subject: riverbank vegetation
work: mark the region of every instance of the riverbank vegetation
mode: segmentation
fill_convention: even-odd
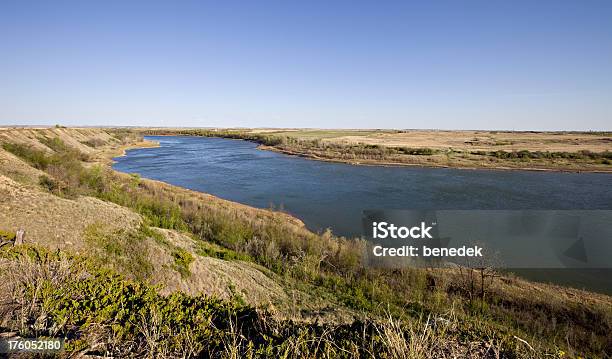
[[[449,358],[458,355],[472,357],[512,357],[519,355],[533,356],[529,347],[517,347],[512,341],[500,339],[492,332],[488,342],[474,342],[459,348],[452,342],[460,324],[451,310],[445,317],[424,317],[406,322],[400,317],[386,316],[376,320],[359,320],[349,324],[332,324],[302,323],[279,320],[268,314],[233,301],[224,301],[204,296],[187,296],[179,292],[166,296],[159,295],[155,288],[141,282],[128,279],[112,271],[101,269],[84,258],[72,256],[62,252],[50,252],[35,246],[0,249],[1,278],[5,289],[0,295],[0,315],[3,325],[11,327],[24,337],[55,337],[66,338],[65,350],[72,355],[100,355],[117,357],[186,358],[200,356],[215,358],[259,357],[272,358],[314,357],[352,358],[365,357],[396,358]]]
[[[400,269],[367,268],[363,266],[364,243],[359,240],[333,236],[332,232],[312,233],[284,213],[249,209],[166,184],[115,172],[101,163],[94,162],[61,139],[36,140],[47,148],[3,140],[2,148],[41,172],[37,188],[69,201],[88,196],[138,213],[144,219],[137,228],[105,233],[104,227],[90,226],[82,234],[88,255],[74,255],[64,250],[57,252],[34,246],[3,248],[0,274],[16,289],[5,292],[1,306],[0,329],[16,331],[20,335],[59,335],[68,339],[68,350],[74,352],[148,355],[152,356],[273,357],[279,356],[424,358],[465,356],[480,357],[533,357],[571,355],[601,356],[611,352],[612,300],[607,296],[554,286],[532,283],[504,274],[485,286],[477,285],[477,276],[454,270]],[[308,321],[310,308],[293,299],[287,312],[279,313],[269,307],[255,308],[245,304],[249,294],[236,292],[233,297],[223,300],[174,292],[162,297],[154,286],[156,269],[148,253],[152,242],[169,249],[172,260],[167,266],[185,278],[194,277],[194,263],[203,256],[230,263],[251,263],[294,296],[309,293],[327,302],[317,315],[341,310],[352,315],[349,320],[328,320],[324,324]],[[159,233],[172,230],[192,239],[193,247],[179,247]],[[278,137],[251,138],[271,146]]]
[[[202,129],[180,130],[146,130],[147,134],[171,134],[231,138],[257,142],[265,149],[322,160],[346,162],[356,164],[383,164],[416,165],[436,167],[503,168],[538,169],[580,171],[612,171],[612,135],[607,132],[547,132],[451,131],[379,131],[277,130],[206,130]]]

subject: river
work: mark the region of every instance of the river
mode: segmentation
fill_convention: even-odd
[[[367,209],[612,209],[612,175],[597,173],[576,173],[532,171],[476,170],[438,168],[359,166],[311,160],[257,149],[257,144],[245,141],[216,138],[172,136],[147,136],[148,140],[160,142],[160,147],[129,150],[125,156],[115,158],[114,169],[128,173],[137,173],[144,177],[162,181],[256,207],[281,209],[299,218],[314,232],[330,228],[336,234],[350,237],[361,235],[362,210]]]

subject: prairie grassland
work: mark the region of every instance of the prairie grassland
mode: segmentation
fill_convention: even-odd
[[[478,272],[453,270],[389,269],[369,269],[362,266],[363,242],[334,236],[331,232],[311,233],[297,220],[283,213],[252,208],[163,183],[112,171],[100,158],[103,152],[141,141],[135,134],[103,130],[112,138],[91,148],[97,149],[86,156],[50,131],[38,130],[22,141],[1,140],[4,163],[0,170],[0,188],[15,198],[0,207],[0,230],[10,234],[20,227],[27,229],[30,246],[2,248],[0,270],[3,282],[15,287],[0,297],[0,329],[23,335],[60,335],[68,339],[70,353],[125,355],[129,352],[138,357],[210,356],[215,357],[386,357],[390,358],[591,356],[603,357],[612,351],[612,299],[608,296],[574,289],[529,282],[500,273],[480,284]],[[114,220],[83,211],[78,217],[56,203],[77,203],[88,199],[137,217],[118,228],[108,228]],[[61,224],[73,243],[59,246],[64,235],[50,241]],[[54,217],[21,216],[21,214],[58,211]]]
[[[521,132],[499,131],[450,131],[416,130],[265,130],[256,129],[248,130],[217,129],[213,130],[189,129],[149,129],[144,133],[155,134],[182,134],[234,138],[254,141],[260,143],[264,149],[320,160],[372,165],[401,165],[435,167],[480,168],[612,172],[612,132]]]
[[[349,324],[333,323],[304,323],[282,320],[254,308],[240,304],[237,300],[225,301],[202,295],[190,296],[177,292],[162,297],[155,288],[138,281],[129,280],[113,271],[101,269],[86,258],[72,256],[63,252],[49,252],[34,245],[0,249],[0,279],[7,290],[0,293],[0,324],[13,331],[4,333],[4,337],[37,337],[46,336],[67,338],[65,350],[61,357],[89,357],[186,358],[199,357],[222,358],[403,358],[487,358],[516,357],[537,358],[541,351],[520,338],[499,339],[494,332],[484,333],[481,340],[457,341],[456,336],[462,326],[452,309],[440,316],[423,316],[413,320],[388,314],[376,319],[357,320]],[[559,351],[553,356],[560,357],[564,352]]]
[[[292,137],[302,139],[330,139],[347,137],[351,136],[360,137],[366,137],[373,136],[384,133],[392,133],[395,131],[369,130],[312,130],[296,129],[294,130],[252,130],[253,133],[265,133],[270,135],[274,135]]]

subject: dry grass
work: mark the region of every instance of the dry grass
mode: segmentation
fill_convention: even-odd
[[[202,293],[225,299],[231,299],[237,296],[242,297],[246,303],[261,306],[279,305],[289,300],[282,286],[272,279],[273,274],[256,264],[242,261],[228,261],[216,258],[198,255],[195,241],[187,235],[173,230],[156,229],[162,233],[170,246],[150,245],[150,258],[155,269],[152,278],[152,284],[163,284],[163,289],[159,292],[166,295],[176,291],[194,295]],[[171,255],[172,247],[181,248],[194,255],[194,260],[189,267],[191,275],[183,279],[177,271],[166,269],[172,267],[173,259]]]
[[[53,335],[58,334],[59,328],[50,326],[46,319],[48,314],[47,309],[38,300],[49,285],[60,287],[70,279],[78,278],[82,273],[69,263],[67,257],[61,257],[56,260],[49,260],[45,258],[41,260],[36,260],[30,257],[25,256],[13,260],[5,258],[0,258],[0,279],[3,289],[0,293],[0,327],[7,327],[15,329],[22,333],[49,333]]]
[[[85,228],[97,222],[103,222],[116,229],[125,228],[136,228],[141,221],[140,216],[125,208],[114,204],[90,197],[81,197],[74,199],[65,199],[18,183],[5,176],[0,175],[0,228],[14,231],[20,228],[26,229],[26,239],[31,242],[37,243],[50,248],[68,249],[78,252],[88,251],[82,239]]]
[[[179,208],[179,222],[172,222],[170,228],[189,228],[191,235],[175,230],[152,229],[143,236],[136,234],[144,247],[123,246],[115,249],[121,260],[99,252],[117,270],[130,261],[130,252],[143,256],[152,267],[147,279],[162,286],[164,295],[180,290],[189,294],[206,293],[237,301],[266,306],[280,318],[304,319],[310,317],[331,319],[342,330],[342,323],[351,322],[356,309],[368,308],[364,316],[376,317],[376,303],[393,302],[394,314],[376,328],[384,342],[386,357],[419,357],[485,356],[496,357],[505,344],[524,349],[526,357],[543,339],[515,333],[518,339],[503,343],[497,333],[508,328],[546,335],[558,333],[551,323],[560,322],[558,332],[568,335],[567,341],[585,348],[606,349],[609,344],[594,325],[608,328],[612,326],[609,313],[610,298],[577,291],[564,291],[552,286],[535,284],[503,278],[492,286],[483,310],[475,314],[468,307],[459,309],[459,321],[438,315],[456,300],[463,301],[462,294],[453,291],[451,274],[414,272],[365,271],[359,265],[360,248],[358,242],[310,233],[299,220],[282,213],[257,209],[154,181],[144,180],[110,172],[107,181],[130,193],[118,202],[133,209],[129,201],[146,198],[153,203],[170,203]],[[51,237],[58,236],[63,242],[72,233],[80,233],[95,223],[103,223],[102,244],[130,243],[124,240],[142,228],[143,217],[124,207],[82,195],[70,200],[46,193],[36,186],[21,184],[0,175],[0,190],[8,200],[1,202],[0,229],[13,230],[19,225],[27,229],[27,238],[51,248],[63,248]],[[295,336],[288,339],[286,354],[313,357],[363,353],[364,349],[337,345],[333,332],[322,331],[313,336]],[[230,337],[243,331],[229,327],[226,356],[250,354],[245,340]],[[415,323],[398,319],[397,313],[404,310],[432,314]],[[157,331],[143,329],[149,351],[165,354],[164,348],[155,346]],[[194,260],[185,262],[184,274],[176,270],[174,253],[184,249]],[[476,337],[469,341],[444,340],[446,334],[458,329]],[[112,342],[106,329],[92,329],[92,347],[99,341]],[[207,256],[217,250],[234,250],[232,259],[224,260]],[[71,248],[96,249],[75,234]],[[91,146],[94,151],[89,158],[97,158],[113,147]],[[459,329],[458,325],[476,320],[483,320],[472,327]],[[203,241],[214,241],[219,245],[206,244],[208,252],[201,254]],[[157,325],[153,317],[142,323],[143,328]],[[243,261],[241,255],[245,255],[260,265]],[[83,203],[95,203],[91,211],[85,208]],[[105,208],[116,217],[103,217]],[[111,226],[119,222],[120,233]],[[575,325],[575,329],[567,330],[566,324]],[[128,217],[134,219],[122,224]],[[434,285],[427,284],[433,278]]]
[[[376,357],[394,359],[415,358],[500,358],[507,350],[500,341],[467,341],[456,338],[459,322],[451,309],[447,315],[412,321],[391,316],[376,322],[345,325],[294,325],[290,322],[276,320],[261,312],[245,323],[242,316],[254,314],[249,308],[241,314],[221,311],[193,331],[178,327],[163,312],[166,308],[156,306],[154,298],[138,297],[148,292],[126,290],[130,305],[141,302],[142,308],[130,308],[141,313],[130,318],[130,331],[118,330],[111,320],[87,314],[89,309],[60,314],[53,295],[73,291],[75,282],[92,280],[91,266],[60,254],[51,255],[35,250],[30,255],[12,257],[9,252],[0,257],[0,279],[7,290],[0,293],[0,326],[31,336],[41,335],[60,336],[71,333],[67,338],[71,342],[70,355],[78,357],[98,352],[114,355],[144,358],[192,358],[207,354],[212,358],[253,358],[257,357],[304,358],[372,358]],[[84,306],[114,307],[103,299],[105,290],[95,291],[97,296],[88,297]],[[203,346],[198,336],[209,336],[209,329],[217,332],[219,344]],[[188,308],[179,305],[172,308],[178,316]],[[118,285],[115,289],[130,285],[114,280],[108,285]],[[268,343],[259,339],[262,334],[264,338],[276,338]],[[105,280],[101,277],[93,281]],[[65,318],[58,323],[57,318]]]
[[[242,133],[248,136],[264,136],[291,139],[272,145],[266,143],[260,148],[321,160],[373,165],[411,165],[432,167],[523,169],[612,172],[611,159],[568,158],[542,158],[518,159],[500,158],[476,153],[494,153],[500,151],[510,153],[522,151],[579,154],[582,150],[594,153],[612,152],[612,136],[610,132],[594,133],[560,132],[464,131],[420,130],[298,130],[254,130],[228,131],[235,133]],[[415,155],[391,152],[385,153],[384,149],[411,149],[431,151],[433,153]],[[223,130],[208,133],[213,136],[217,133],[222,134]]]
[[[26,241],[44,246],[50,249],[68,250],[76,254],[93,254],[92,244],[87,242],[85,234],[89,228],[102,226],[101,231],[118,239],[131,231],[136,231],[142,220],[141,216],[123,207],[91,197],[79,197],[75,199],[65,199],[20,184],[4,176],[0,176],[0,229],[16,231],[19,227],[26,229]],[[236,295],[244,296],[246,302],[256,305],[278,305],[288,300],[283,288],[279,285],[254,264],[240,261],[229,261],[197,255],[194,240],[190,237],[175,230],[156,229],[165,238],[166,244],[160,244],[150,237],[144,245],[153,269],[149,277],[151,283],[162,285],[162,293],[168,294],[178,290],[192,295],[203,293],[228,299]],[[191,276],[183,279],[178,271],[172,269],[173,263],[172,248],[182,248],[193,254],[196,260],[190,265]]]
[[[584,150],[596,152],[612,151],[612,135],[599,135],[584,133],[519,132],[475,131],[443,131],[421,130],[412,130],[392,133],[379,133],[364,135],[339,136],[325,141],[379,145],[394,147],[408,147],[441,149],[495,151],[499,150],[510,151],[528,150],[533,151],[568,152],[576,152]]]

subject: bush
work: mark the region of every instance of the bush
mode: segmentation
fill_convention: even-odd
[[[105,145],[105,141],[99,138],[92,138],[85,141],[82,141],[82,143],[90,147],[95,148]]]
[[[172,251],[172,255],[174,259],[174,264],[175,264],[174,268],[179,272],[182,278],[188,278],[191,274],[189,267],[192,262],[194,261],[194,257],[190,253],[185,250],[181,248],[177,248]]]
[[[45,137],[40,137],[39,141],[48,147],[57,154],[61,154],[63,160],[72,160],[86,161],[90,158],[88,155],[78,150],[74,149],[67,145],[58,137],[49,138]]]
[[[21,158],[36,168],[42,170],[46,169],[52,160],[42,151],[35,149],[30,146],[16,143],[3,143],[2,146],[5,150]]]
[[[496,157],[502,159],[559,159],[582,160],[612,159],[612,152],[608,151],[600,152],[593,152],[586,150],[575,152],[560,152],[538,151],[531,151],[525,150],[508,152],[508,151],[499,150],[490,152],[484,151],[472,151],[471,154]]]
[[[429,148],[414,148],[402,147],[398,149],[405,154],[416,155],[432,155],[436,153],[437,151],[433,149]]]
[[[92,253],[92,257],[99,263],[107,267],[113,268],[120,273],[128,273],[136,279],[144,280],[148,278],[154,269],[148,257],[148,246],[146,242],[148,238],[156,239],[151,234],[152,231],[147,227],[144,224],[135,231],[120,230],[113,232],[109,232],[100,224],[94,224],[87,227],[84,232],[84,238],[90,246]]]
[[[15,240],[16,234],[15,232],[0,230],[0,240],[8,241],[12,241]]]
[[[48,191],[54,193],[56,193],[58,189],[58,185],[56,181],[50,178],[46,175],[42,175],[40,176],[39,177],[39,184]]]
[[[240,299],[222,300],[204,295],[190,296],[177,292],[164,296],[157,293],[157,289],[142,282],[129,280],[111,271],[100,269],[85,259],[60,252],[49,252],[41,248],[24,246],[0,251],[0,279],[5,290],[0,295],[0,320],[8,330],[17,330],[21,337],[58,337],[66,339],[64,356],[96,356],[164,358],[216,358],[241,357],[276,358],[299,357],[348,358],[377,356],[385,358],[406,357],[420,353],[421,357],[440,357],[449,354],[459,354],[475,340],[468,334],[463,340],[451,333],[460,323],[451,315],[431,326],[429,319],[410,322],[388,316],[382,321],[358,320],[348,324],[304,323],[274,318],[267,313],[240,303]],[[507,334],[489,334],[487,338],[496,345],[492,348],[504,357],[516,357],[521,352],[499,344],[507,341]]]

